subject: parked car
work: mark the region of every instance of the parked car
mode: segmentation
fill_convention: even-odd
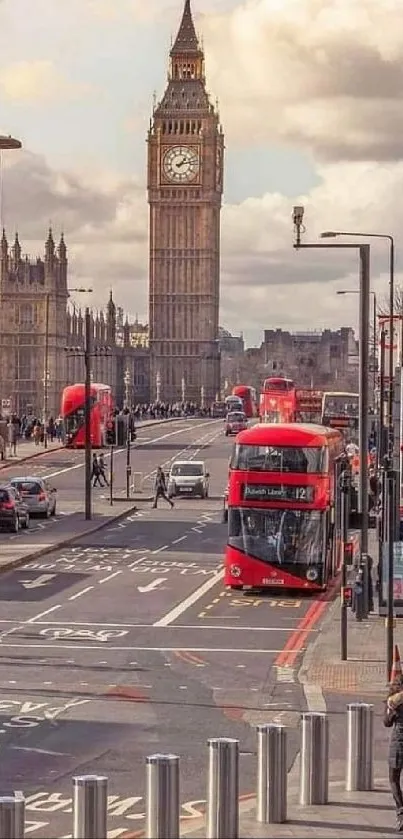
[[[230,412],[227,416],[225,426],[225,436],[236,434],[248,427],[248,421],[245,413],[240,411]]]
[[[0,486],[0,528],[2,528],[18,533],[21,527],[25,529],[29,527],[30,516],[28,507],[16,489],[9,484]]]
[[[199,496],[207,499],[209,490],[209,473],[203,461],[176,461],[172,466],[169,474],[167,492],[169,498],[179,495]]]
[[[47,481],[36,477],[15,477],[11,479],[10,484],[17,490],[28,507],[30,515],[34,515],[49,518],[56,514],[56,496],[57,490],[49,485]]]

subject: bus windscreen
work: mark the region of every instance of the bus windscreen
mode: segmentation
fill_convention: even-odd
[[[240,508],[230,508],[228,523],[228,545],[255,559],[275,565],[294,564],[306,566],[319,564],[322,560],[324,536],[323,525],[323,514],[318,511]]]

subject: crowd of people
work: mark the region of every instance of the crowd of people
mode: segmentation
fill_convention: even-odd
[[[22,441],[32,441],[38,446],[43,445],[46,437],[49,442],[57,441],[64,442],[64,426],[62,417],[50,417],[46,424],[40,418],[26,415],[19,416],[15,414],[8,416],[0,415],[0,458],[4,459],[8,446],[12,455],[16,453],[17,444]],[[138,404],[130,409],[125,409],[124,413],[131,413],[135,422],[139,422],[151,419],[168,419],[174,417],[211,416],[211,408],[199,405],[193,402],[182,402],[168,403],[159,401],[147,404]]]

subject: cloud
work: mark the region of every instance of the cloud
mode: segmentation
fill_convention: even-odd
[[[88,86],[81,84],[74,84],[68,81],[58,70],[52,61],[44,60],[25,61],[15,62],[0,69],[0,90],[5,99],[27,103],[47,103],[63,96],[63,98],[81,96],[88,91]]]
[[[307,148],[323,160],[402,160],[403,103],[403,19],[400,0],[281,0],[245,0],[226,14],[206,15],[202,22],[207,51],[207,66],[210,86],[220,98],[224,125],[232,143],[248,144],[280,141]]]
[[[352,251],[314,250],[293,251],[292,203],[303,203],[306,208],[306,241],[317,241],[320,230],[333,228],[393,233],[399,244],[400,222],[403,212],[403,164],[350,163],[341,165],[324,165],[318,170],[322,182],[308,194],[290,199],[274,193],[223,207],[222,219],[221,323],[236,333],[242,329],[250,343],[261,343],[264,328],[309,329],[354,324],[356,320],[357,297],[336,297],[336,289],[358,288],[358,255]],[[91,301],[96,308],[105,305],[110,287],[114,287],[116,302],[133,315],[137,312],[146,320],[148,307],[148,213],[144,183],[134,178],[121,178],[112,173],[63,171],[52,169],[44,158],[24,151],[7,156],[4,177],[4,216],[9,239],[18,225],[22,247],[34,257],[42,252],[50,219],[56,236],[63,228],[69,253],[69,281],[71,285],[90,285],[94,290]],[[377,292],[382,296],[387,290],[387,244],[380,242],[372,249],[372,275]],[[397,282],[402,279],[397,265]]]

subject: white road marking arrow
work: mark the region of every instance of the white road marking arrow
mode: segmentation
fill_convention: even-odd
[[[56,577],[56,574],[41,574],[37,579],[33,580],[20,580],[19,582],[27,589],[33,589],[47,585],[48,583]]]
[[[164,582],[165,582],[167,578],[157,578],[147,585],[143,586],[139,586],[138,589],[139,592],[144,593],[149,592],[154,590],[158,587]]]

